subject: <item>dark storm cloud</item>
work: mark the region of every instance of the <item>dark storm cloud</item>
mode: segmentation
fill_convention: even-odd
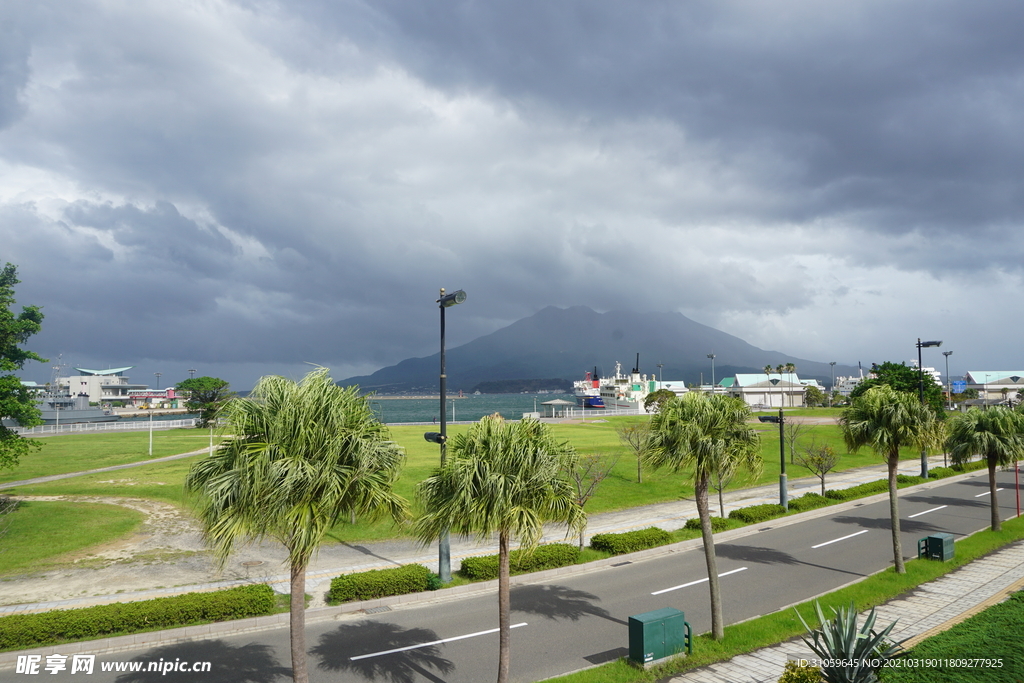
[[[315,0],[103,3],[66,0],[4,6],[11,19],[0,28],[0,257],[20,264],[26,301],[47,307],[42,341],[53,351],[72,345],[84,356],[129,365],[133,358],[231,364],[236,370],[338,363],[357,373],[436,349],[437,287],[469,291],[449,332],[449,344],[461,343],[551,305],[657,311],[678,310],[767,347],[815,358],[841,338],[850,355],[903,327],[952,320],[967,330],[1009,305],[1003,298],[976,307],[978,293],[1014,291],[1024,262],[1022,129],[1024,50],[1017,36],[1024,9],[1016,3],[890,2],[540,2],[375,2]],[[943,300],[942,315],[908,306],[906,300]]]

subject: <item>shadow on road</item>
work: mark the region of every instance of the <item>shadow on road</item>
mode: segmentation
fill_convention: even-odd
[[[426,646],[394,653],[353,660],[354,657],[432,642],[439,639],[434,631],[422,628],[407,629],[394,624],[366,620],[341,626],[321,636],[317,645],[311,650],[311,654],[319,658],[318,668],[322,670],[353,673],[373,682],[379,680],[394,683],[413,683],[420,676],[435,683],[445,683],[442,679],[429,670],[445,675],[453,672],[456,668],[451,661],[440,656],[440,649],[435,645]]]
[[[841,568],[800,560],[788,553],[776,549],[763,547],[740,545],[731,543],[716,546],[716,556],[728,559],[745,562],[767,564],[805,565],[860,577],[867,576],[862,573],[840,569]]]
[[[939,496],[933,496],[918,495],[914,496],[907,496],[901,499],[906,501],[922,503],[928,505],[933,505],[937,506],[941,505],[965,507],[989,507],[989,502],[978,499],[969,500]]]
[[[179,660],[186,663],[211,662],[211,672],[147,671],[126,673],[116,678],[117,683],[165,683],[174,681],[187,682],[202,681],[206,683],[275,683],[280,677],[291,680],[291,667],[283,667],[273,654],[270,646],[254,643],[238,647],[230,646],[219,640],[173,644],[148,651],[144,656],[133,658],[131,662],[142,662],[144,669],[152,662],[175,662]]]
[[[877,529],[891,531],[891,527],[889,518],[870,518],[847,516],[839,516],[832,519],[834,521],[843,524],[852,524],[867,529]],[[938,527],[923,521],[904,519],[901,512],[900,528],[902,532],[927,533],[941,531]]]
[[[616,623],[628,626],[628,622],[613,617],[604,609],[591,603],[599,597],[586,592],[557,585],[530,585],[516,587],[511,590],[511,610],[539,615],[551,620],[566,619],[577,621],[582,617],[588,615],[600,617]]]

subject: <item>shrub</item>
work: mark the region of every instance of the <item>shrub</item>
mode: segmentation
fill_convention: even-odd
[[[671,541],[671,534],[657,527],[649,527],[644,529],[622,533],[612,534],[597,534],[592,537],[590,545],[593,549],[610,553],[614,555],[629,553],[667,544]]]
[[[936,467],[929,469],[929,478],[941,479],[958,474],[954,469],[947,467]]]
[[[778,504],[762,504],[758,505],[749,506],[730,511],[729,516],[730,519],[736,519],[747,524],[758,523],[784,515],[787,510]]]
[[[788,502],[789,508],[791,510],[799,512],[810,510],[825,506],[831,503],[829,499],[819,494],[813,492],[809,492],[801,496],[793,499]]]
[[[364,600],[424,591],[430,589],[432,572],[426,567],[416,563],[399,567],[377,570],[372,570],[335,577],[332,581],[327,596],[328,604],[336,604],[356,600]]]
[[[778,680],[778,683],[822,683],[823,679],[820,667],[811,665],[805,666],[800,665],[795,661],[791,660],[786,662],[784,672]]]
[[[897,485],[913,485],[925,482],[920,476],[915,476],[899,474],[897,476]]]
[[[538,546],[531,552],[516,549],[510,553],[510,574],[520,574],[545,570],[575,564],[579,557],[579,548],[574,545],[557,543]],[[498,577],[499,567],[499,558],[497,554],[484,556],[467,558],[462,561],[460,573],[471,580],[490,580]]]
[[[715,533],[729,529],[728,519],[720,517],[713,516],[710,518],[712,530]],[[685,526],[686,529],[695,530],[701,530],[700,518],[691,518],[686,521]]]
[[[869,482],[845,489],[837,490],[827,490],[825,494],[826,497],[833,500],[849,500],[888,491],[888,483],[886,479],[881,479],[871,482]]]
[[[109,604],[77,609],[61,610],[32,614],[19,614],[0,618],[0,650],[22,649],[77,640],[82,640],[158,629],[171,628],[209,622],[230,620],[270,614],[275,608],[274,591],[266,584],[243,586],[209,593],[194,593],[137,602]]]
[[[987,462],[983,459],[971,461],[961,465],[952,465],[951,467],[955,472],[960,473],[979,470],[987,467]]]

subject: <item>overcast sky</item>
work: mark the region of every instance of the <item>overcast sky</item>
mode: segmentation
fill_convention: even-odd
[[[944,339],[952,371],[1022,368],[1020,299],[1024,242],[1024,5],[1016,0],[969,3],[938,0],[817,2],[540,0],[436,2],[333,0],[0,0],[0,259],[19,266],[18,303],[43,306],[44,330],[28,346],[79,368],[133,366],[132,381],[166,385],[186,378],[189,367],[247,390],[261,374],[303,375],[310,363],[329,366],[338,379],[437,351],[437,288],[466,289],[469,300],[448,315],[448,345],[463,343],[551,305],[678,312],[762,347],[813,360],[853,363],[914,358],[916,338]],[[33,364],[25,376],[46,382],[49,366]],[[940,351],[928,348],[926,364],[942,366]],[[679,350],[702,358],[711,349]]]

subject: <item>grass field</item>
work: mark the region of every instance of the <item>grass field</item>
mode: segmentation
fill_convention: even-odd
[[[582,454],[594,454],[617,459],[614,469],[587,504],[588,513],[608,512],[648,504],[692,498],[693,490],[686,473],[644,471],[642,484],[637,482],[637,461],[618,439],[615,426],[645,418],[619,417],[579,424],[551,424],[555,436],[569,442]],[[42,451],[26,457],[16,470],[4,472],[1,481],[11,481],[148,459],[148,433],[120,433],[114,434],[73,435],[46,438]],[[17,495],[106,495],[148,498],[186,507],[182,486],[190,464],[201,455],[181,460],[147,465],[119,471],[86,475],[47,483],[19,486],[5,491]],[[406,451],[406,465],[396,487],[397,492],[412,502],[417,483],[429,475],[438,463],[438,447],[423,440],[423,426],[392,426],[392,436]],[[777,483],[780,471],[778,431],[774,425],[757,423],[755,428],[761,433],[764,471],[756,480],[742,474],[737,476],[727,489]],[[405,536],[404,530],[389,522],[349,524],[347,520],[338,524],[329,536],[329,541],[364,542]],[[200,430],[171,430],[154,436],[154,457],[200,449],[208,443],[208,435]],[[833,446],[838,452],[846,453],[837,427],[831,424],[806,427],[800,442],[807,444],[813,439]],[[882,463],[872,452],[866,450],[856,455],[843,455],[837,469],[841,470]],[[787,465],[787,473],[791,480],[811,474],[799,465]],[[448,434],[455,434],[468,429],[469,425],[452,425]],[[809,411],[824,414],[825,409],[813,409]],[[909,451],[905,457],[918,457]]]
[[[145,519],[142,513],[117,505],[85,503],[31,501],[22,503],[17,511],[0,519],[0,531],[2,538],[0,545],[0,575],[42,570],[71,561],[80,551],[113,541],[133,532]]]
[[[0,472],[0,484],[8,482],[137,462],[144,460],[194,451],[209,446],[209,433],[199,429],[174,429],[153,431],[153,455],[149,456],[149,431],[69,434],[35,439],[41,446],[41,450],[33,451],[23,458],[16,468]],[[215,443],[220,439],[215,436]]]

